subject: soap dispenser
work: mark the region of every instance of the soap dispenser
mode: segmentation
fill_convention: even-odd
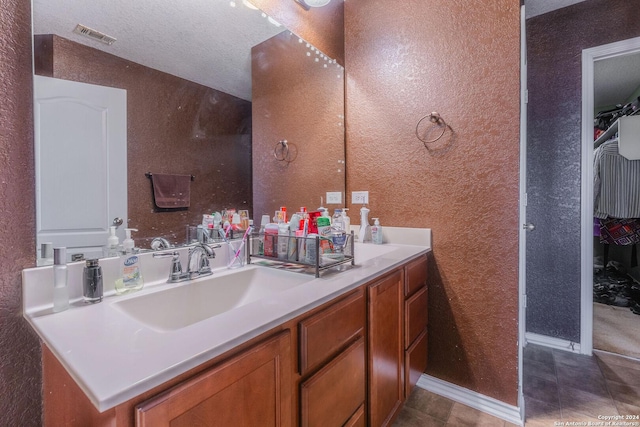
[[[116,226],[109,226],[110,234],[107,240],[107,246],[106,248],[107,252],[106,257],[115,257],[119,255],[118,252],[119,239],[116,233]]]
[[[126,237],[123,243],[123,255],[120,257],[121,277],[116,281],[115,286],[116,293],[119,295],[136,291],[142,289],[143,285],[143,280],[140,269],[140,264],[138,256],[133,252],[135,244],[131,236],[131,231],[139,231],[136,229],[127,228],[125,229]]]
[[[374,224],[371,228],[372,242],[375,244],[382,244],[383,242],[382,230],[382,226],[380,225],[379,218],[373,218],[374,220]]]
[[[347,216],[348,207],[347,209],[346,207],[342,209],[342,220],[344,225],[344,229],[348,235],[351,231],[350,226],[350,217]]]
[[[362,206],[360,210],[361,217],[360,222],[360,227],[359,231],[358,238],[361,243],[365,243],[366,241],[370,241],[370,226],[368,220],[368,215],[370,211],[366,206]]]

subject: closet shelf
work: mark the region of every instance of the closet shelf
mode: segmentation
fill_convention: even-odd
[[[608,140],[618,131],[620,119],[617,119],[609,128],[594,141],[594,148],[596,148],[603,144],[604,142]]]

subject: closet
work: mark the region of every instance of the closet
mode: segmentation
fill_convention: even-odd
[[[595,64],[595,103],[594,142],[593,188],[594,192],[594,280],[593,289],[594,311],[594,348],[640,358],[640,338],[635,346],[629,346],[629,337],[638,335],[637,331],[640,326],[640,270],[638,266],[638,245],[640,241],[640,73],[629,72],[640,69],[630,64],[640,63],[640,55],[629,55],[600,61]]]

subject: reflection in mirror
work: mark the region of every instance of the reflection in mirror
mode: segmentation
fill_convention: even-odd
[[[126,160],[99,159],[120,165],[119,173],[126,176],[126,212],[119,215],[129,220],[117,231],[122,242],[125,226],[139,229],[134,235],[137,246],[146,247],[154,237],[162,236],[174,243],[185,241],[185,225],[201,223],[203,214],[228,208],[248,209],[251,216],[261,215],[262,210],[254,212],[252,189],[252,127],[254,138],[261,132],[252,122],[251,69],[251,47],[285,31],[277,22],[239,2],[201,0],[191,0],[189,4],[151,1],[94,3],[64,0],[34,0],[35,70],[38,75],[126,90]],[[147,172],[190,175],[196,176],[190,187],[190,203],[187,210],[160,211],[155,207]],[[90,224],[94,242],[81,244],[69,253],[97,250],[106,243],[111,217],[105,214],[98,225]],[[110,46],[71,32],[78,23],[113,36],[117,41]],[[344,191],[344,171],[342,167],[341,185],[332,185],[322,191]],[[289,85],[279,86],[283,96],[296,97],[305,93],[300,90],[286,96]],[[307,178],[327,169],[311,165],[306,172]],[[272,191],[285,195],[280,188],[261,188],[261,194],[267,198]],[[81,212],[86,199],[78,194],[79,204],[66,208]],[[38,244],[49,240],[38,222]],[[48,205],[37,198],[38,218]],[[343,81],[339,79],[339,104],[343,105]],[[65,224],[72,235],[88,233]],[[336,156],[345,157],[342,139]],[[264,152],[253,150],[253,156],[267,157]],[[61,183],[64,189],[73,188],[73,183]],[[37,175],[37,181],[56,179]],[[303,152],[304,138],[297,144]],[[322,183],[325,178],[318,176],[315,182]],[[71,246],[54,240],[54,245]],[[77,183],[86,177],[74,176]]]

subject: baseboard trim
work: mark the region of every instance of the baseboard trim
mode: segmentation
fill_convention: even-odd
[[[423,374],[416,384],[421,388],[473,408],[507,421],[517,425],[524,425],[523,420],[523,414],[519,408],[487,396],[453,384],[428,375]]]
[[[529,343],[543,346],[555,349],[581,354],[581,349],[579,343],[574,343],[570,341],[529,332],[528,331],[525,335],[526,343]]]

